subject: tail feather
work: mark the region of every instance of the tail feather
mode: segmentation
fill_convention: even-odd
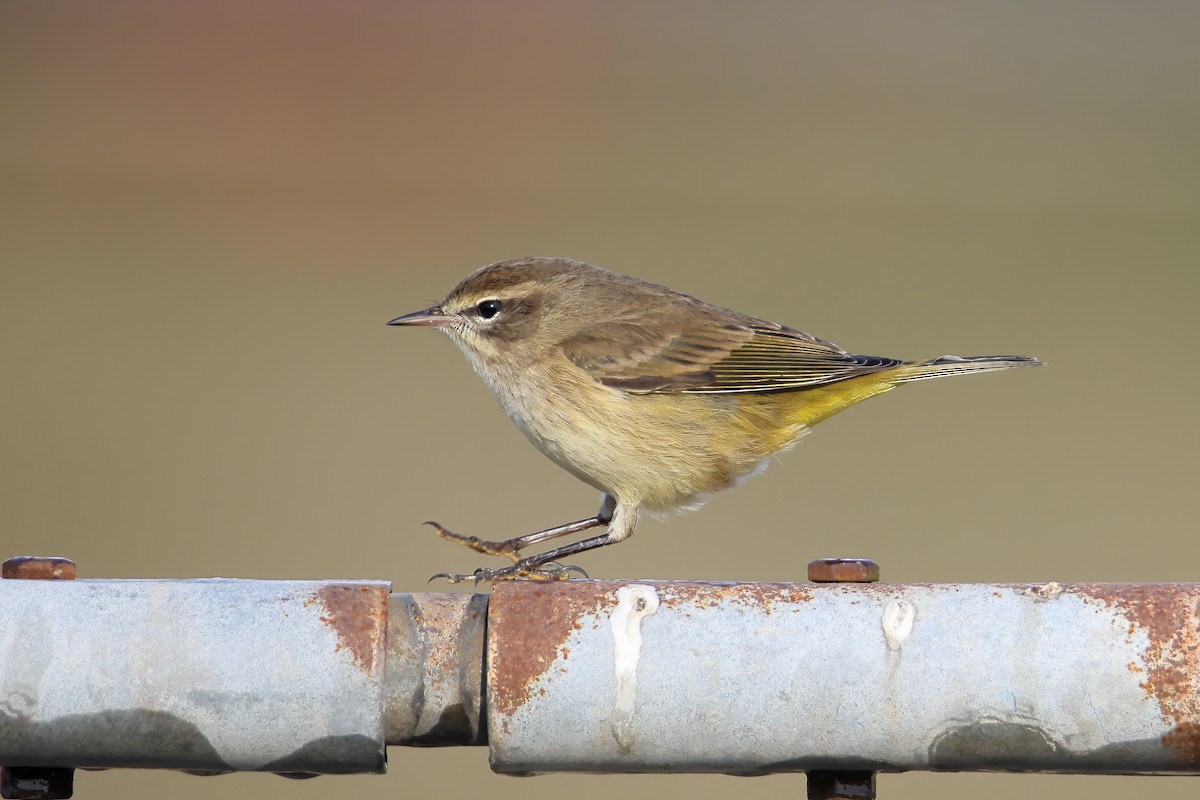
[[[795,393],[798,403],[790,412],[790,424],[808,427],[856,403],[889,390],[901,383],[960,374],[1001,370],[1017,367],[1040,366],[1044,362],[1028,356],[989,356],[963,357],[949,355],[926,361],[904,363],[841,381],[831,382]]]
[[[898,366],[891,376],[895,383],[901,383],[961,374],[1002,370],[1011,368],[1041,366],[1044,362],[1029,356],[977,356],[963,357],[946,355],[941,357],[920,362],[911,362]]]

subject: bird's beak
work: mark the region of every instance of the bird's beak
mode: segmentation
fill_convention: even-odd
[[[448,315],[438,306],[434,306],[427,309],[403,315],[388,321],[387,326],[422,326],[439,328],[449,326],[452,321],[452,317]]]

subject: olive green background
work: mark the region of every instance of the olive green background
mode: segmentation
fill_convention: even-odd
[[[438,540],[419,523],[431,517],[461,531],[508,536],[593,513],[599,497],[530,448],[448,340],[429,331],[385,328],[390,317],[429,305],[471,268],[528,253],[575,256],[818,334],[854,351],[897,357],[1023,352],[1045,358],[1048,368],[913,385],[828,421],[763,475],[692,514],[644,522],[630,542],[578,559],[594,577],[800,580],[811,557],[870,555],[890,581],[1195,580],[1197,262],[1200,251],[1200,4],[1018,1],[1001,3],[124,3],[7,2],[0,6],[0,462],[2,554],[62,554],[77,560],[81,577],[386,578],[400,591],[423,591],[432,572],[476,568],[480,558]],[[79,775],[76,795],[92,799],[144,795],[309,798],[345,795],[634,798],[675,791],[702,798],[768,791],[803,796],[803,776],[548,776],[520,781],[490,774],[484,749],[394,750],[389,775],[293,781],[251,774],[211,778],[123,771]],[[1173,779],[909,774],[881,777],[881,797],[1111,798],[1196,788]]]

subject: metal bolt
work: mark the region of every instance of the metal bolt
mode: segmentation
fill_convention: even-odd
[[[869,771],[838,771],[812,770],[807,772],[807,795],[810,800],[876,800],[876,773]],[[880,570],[878,564],[872,560],[859,558],[823,558],[808,563],[807,575],[809,581],[819,583],[871,583],[880,581]]]
[[[860,558],[822,558],[808,563],[807,576],[809,581],[823,583],[871,583],[880,581],[880,570],[878,564],[870,559]]]
[[[65,800],[72,797],[74,768],[68,767],[36,767],[4,766],[0,769],[0,798],[7,800]],[[6,559],[0,569],[0,579],[69,580],[76,578],[76,565],[70,559],[59,557],[20,556]]]
[[[56,557],[16,556],[5,560],[0,571],[0,577],[7,579],[62,579],[66,580],[75,579],[76,575],[76,565],[68,558]]]

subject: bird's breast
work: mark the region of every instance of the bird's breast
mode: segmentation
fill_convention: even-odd
[[[505,379],[488,379],[488,384],[512,420],[543,454],[580,479],[625,503],[663,510],[696,506],[703,495],[724,489],[761,470],[772,453],[796,441],[803,429],[781,423],[770,402],[731,395],[631,394],[599,384],[573,365],[532,365],[509,373]]]

